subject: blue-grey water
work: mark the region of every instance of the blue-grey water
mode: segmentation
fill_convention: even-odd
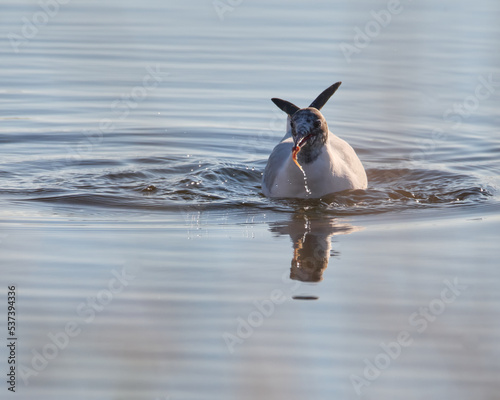
[[[500,285],[498,236],[500,219],[500,113],[500,4],[496,1],[313,1],[162,1],[3,0],[0,5],[0,260],[4,337],[7,330],[8,286],[16,286],[16,394],[4,378],[2,398],[33,399],[335,399],[498,399],[500,368]],[[318,200],[270,200],[261,195],[260,180],[269,154],[284,134],[285,116],[269,99],[277,96],[306,107],[322,90],[338,80],[344,83],[322,111],[332,131],[354,147],[368,172],[368,190],[340,193]],[[0,369],[5,379],[10,366],[8,334],[0,352]]]

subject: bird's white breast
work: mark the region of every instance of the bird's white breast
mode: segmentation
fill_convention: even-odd
[[[352,148],[348,143],[329,132],[328,139],[320,154],[313,162],[302,165],[307,179],[307,184],[310,194],[306,190],[304,175],[293,161],[292,156],[293,141],[291,137],[285,137],[281,143],[276,146],[271,155],[265,170],[262,182],[262,189],[265,196],[279,198],[318,198],[328,194],[349,189],[365,189],[367,185],[367,177],[361,162]]]

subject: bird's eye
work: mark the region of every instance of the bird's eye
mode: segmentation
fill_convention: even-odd
[[[317,128],[321,127],[322,123],[321,125],[321,120],[317,120],[315,121],[314,121],[313,125],[316,129]]]

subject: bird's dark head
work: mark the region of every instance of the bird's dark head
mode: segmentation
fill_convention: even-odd
[[[288,114],[291,132],[294,142],[294,149],[299,148],[298,158],[300,163],[308,163],[313,161],[319,156],[320,152],[328,137],[329,130],[325,119],[320,111],[323,106],[338,88],[342,82],[338,82],[325,90],[313,101],[309,107],[301,109],[292,103],[282,99],[274,98],[272,100],[280,109]]]
[[[313,161],[319,154],[328,137],[328,132],[329,132],[327,123],[320,111],[315,108],[309,107],[308,108],[300,109],[290,117],[290,126],[291,132],[294,142],[294,146],[300,148],[300,152],[298,155],[299,163],[308,163]]]

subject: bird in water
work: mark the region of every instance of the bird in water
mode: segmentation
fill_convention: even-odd
[[[319,198],[332,193],[352,189],[365,189],[367,185],[367,176],[362,164],[352,147],[345,141],[330,132],[326,121],[320,110],[342,83],[337,82],[325,90],[306,108],[301,108],[288,101],[276,98],[271,99],[278,107],[288,115],[286,133],[282,140],[273,150],[268,160],[262,179],[262,191],[265,196],[273,198]]]

